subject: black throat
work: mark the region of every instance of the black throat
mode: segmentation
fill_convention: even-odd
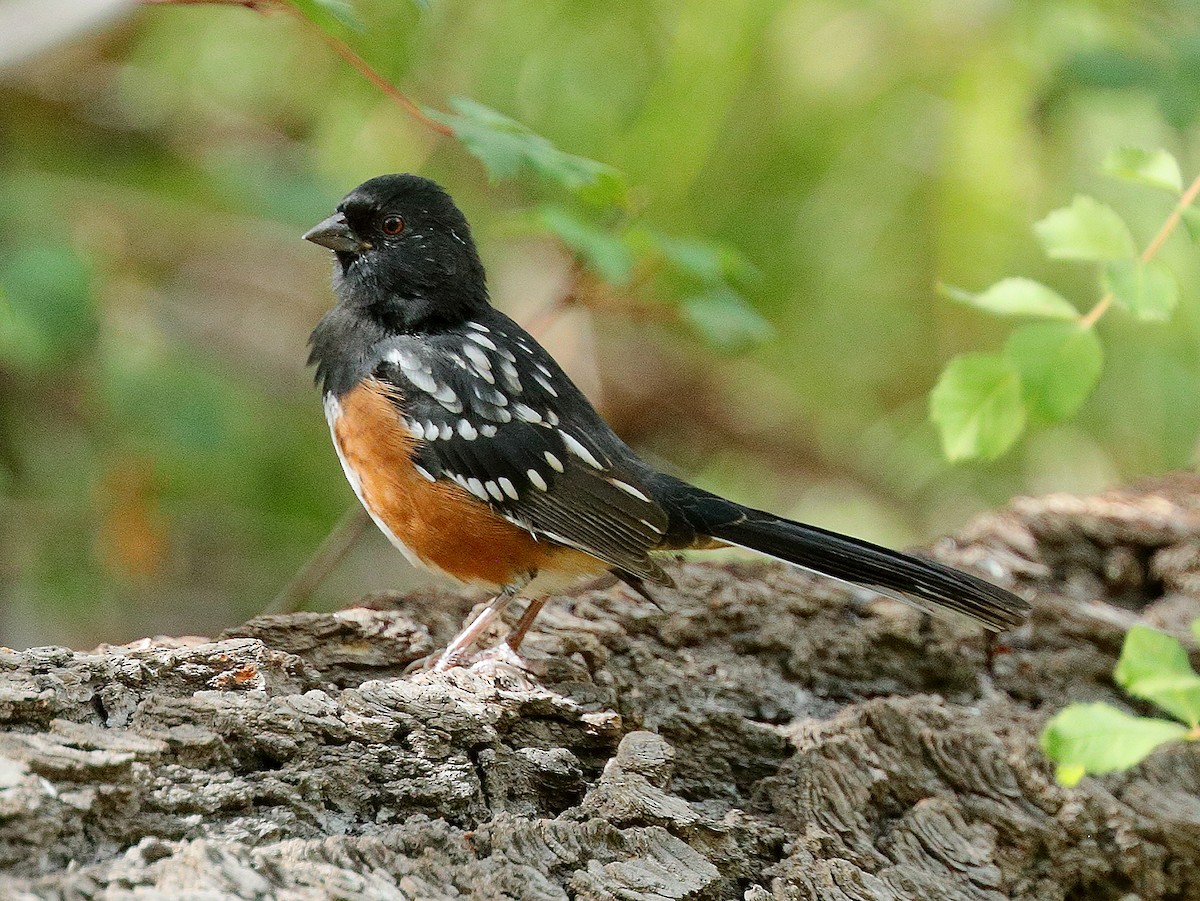
[[[340,398],[373,371],[378,362],[378,347],[388,336],[388,329],[361,310],[347,304],[339,304],[323,316],[309,338],[310,352],[307,364],[316,366],[315,379],[323,394],[331,393]]]

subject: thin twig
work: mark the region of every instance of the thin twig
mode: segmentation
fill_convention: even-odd
[[[291,613],[301,609],[307,601],[344,558],[365,532],[370,520],[362,506],[356,503],[345,512],[327,536],[290,581],[279,593],[263,612],[267,614]]]
[[[276,5],[279,0],[138,0],[144,5],[199,5],[203,4],[240,6],[255,10]]]
[[[287,3],[282,3],[280,7],[318,37],[334,52],[379,90],[399,105],[412,117],[430,129],[444,136],[454,136],[454,130],[449,126],[434,119],[424,112],[420,105],[403,93],[381,75],[343,41],[329,34],[307,18],[299,9]]]
[[[1157,253],[1181,221],[1183,213],[1200,195],[1200,175],[1198,175],[1181,196],[1179,201],[1156,234],[1139,257],[1139,261],[1144,264],[1149,262]],[[1114,302],[1115,298],[1113,292],[1107,292],[1089,312],[1080,318],[1079,325],[1083,328],[1091,328],[1104,315]]]
[[[454,136],[453,128],[432,118],[414,101],[381,75],[343,41],[326,32],[308,18],[298,8],[283,0],[139,0],[143,3],[158,5],[194,5],[203,4],[239,6],[258,11],[277,9],[296,19],[301,25],[314,34],[327,46],[386,96],[393,100],[413,118],[430,129],[444,136]]]

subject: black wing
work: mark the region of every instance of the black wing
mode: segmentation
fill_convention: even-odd
[[[384,358],[374,375],[398,388],[398,409],[412,435],[419,439],[416,461],[424,477],[453,481],[541,540],[547,540],[580,549],[635,577],[662,583],[671,581],[647,552],[662,543],[669,519],[644,483],[644,468],[632,452],[611,430],[546,351],[520,327],[495,310],[486,315],[457,329],[431,335],[397,337],[380,346]]]

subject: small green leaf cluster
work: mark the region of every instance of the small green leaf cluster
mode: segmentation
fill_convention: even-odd
[[[546,205],[539,209],[536,222],[553,234],[585,264],[610,284],[636,292],[648,275],[655,282],[648,303],[674,302],[674,315],[698,337],[716,349],[733,354],[770,339],[775,334],[771,325],[749,302],[739,288],[753,282],[759,273],[738,250],[724,243],[666,234],[622,215],[607,215],[613,222],[608,226],[597,223],[595,214],[590,216],[556,205]]]
[[[1140,762],[1158,747],[1171,742],[1200,740],[1200,676],[1191,668],[1186,651],[1179,641],[1161,632],[1139,625],[1128,631],[1113,679],[1132,697],[1150,702],[1176,718],[1172,720],[1131,715],[1104,703],[1071,704],[1048,721],[1040,739],[1043,750],[1056,765],[1056,778],[1062,785],[1074,786],[1086,775],[1126,770]],[[1196,639],[1200,643],[1200,619],[1191,625]]]
[[[1001,352],[974,352],[955,357],[944,370],[930,395],[930,417],[939,431],[943,452],[950,461],[997,458],[1014,445],[1029,424],[1056,423],[1072,416],[1092,394],[1103,369],[1104,349],[1094,330],[1097,319],[1114,303],[1142,322],[1165,321],[1178,304],[1178,287],[1172,273],[1151,258],[1157,247],[1157,241],[1140,257],[1129,227],[1115,209],[1088,196],[1079,195],[1066,207],[1052,211],[1032,228],[1048,258],[1089,264],[1097,267],[1104,298],[1085,315],[1059,293],[1038,281],[1019,277],[1006,278],[977,294],[947,285],[940,288],[945,297],[997,315],[1036,318],[1044,321],[1021,325],[1009,336]],[[1183,185],[1177,161],[1167,152],[1124,147],[1108,155],[1104,171],[1115,177],[1180,194]],[[1177,210],[1194,237],[1200,236],[1200,213],[1181,200]]]
[[[527,172],[554,184],[586,201],[600,205],[620,205],[626,202],[628,187],[622,174],[612,167],[596,161],[564,152],[527,126],[489,107],[465,97],[454,97],[448,102],[454,113],[444,113],[429,109],[424,110],[429,117],[451,128],[455,136],[471,154],[478,158],[494,181],[513,179]]]

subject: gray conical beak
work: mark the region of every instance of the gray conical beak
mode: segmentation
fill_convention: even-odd
[[[343,214],[338,212],[319,223],[303,235],[303,239],[326,247],[335,251],[356,253],[371,248],[369,242],[364,241],[357,237],[347,223]]]

